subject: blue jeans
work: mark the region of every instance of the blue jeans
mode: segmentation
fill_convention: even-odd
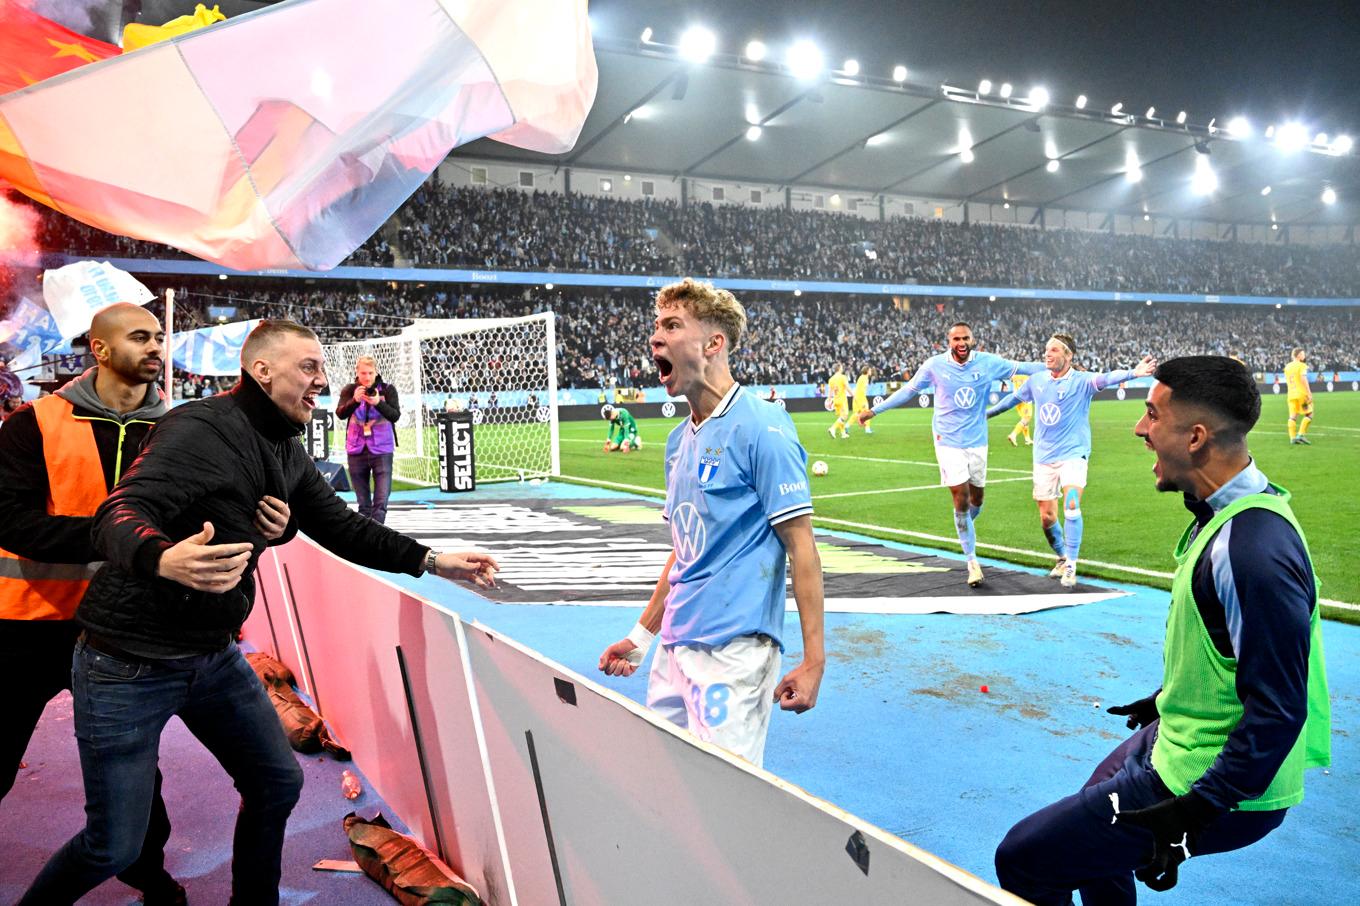
[[[145,839],[156,781],[159,743],[164,726],[175,714],[226,769],[241,796],[234,837],[232,903],[277,905],[282,847],[287,819],[300,795],[303,775],[265,690],[235,645],[215,654],[164,661],[126,660],[103,653],[81,640],[73,653],[73,689],[75,724],[86,796],[87,825],[48,861],[20,904],[70,904],[111,876],[134,864]]]
[[[357,498],[359,513],[381,523],[385,522],[392,481],[393,453],[373,453],[364,451],[348,455],[349,476]],[[372,488],[370,492],[370,475],[372,480]]]
[[[1019,822],[1009,832],[996,852],[995,862],[999,886],[1040,906],[1072,903],[1072,891],[1079,891],[1085,906],[1126,906],[1137,902],[1133,871],[1150,861],[1154,841],[1149,830],[1111,821],[1114,812],[1109,793],[1118,792],[1120,812],[1146,808],[1173,796],[1150,764],[1158,724],[1157,720],[1134,733],[1106,757],[1080,791],[1046,807]],[[1222,816],[1197,835],[1193,856],[1236,850],[1260,840],[1282,823],[1287,809],[1268,811],[1233,811]],[[1182,865],[1181,870],[1193,870],[1193,860]]]

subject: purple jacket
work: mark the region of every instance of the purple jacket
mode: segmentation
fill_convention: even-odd
[[[337,416],[349,420],[346,435],[346,452],[351,455],[367,452],[379,454],[393,452],[397,443],[394,427],[396,421],[400,418],[399,397],[395,386],[385,383],[379,374],[374,384],[383,398],[375,405],[369,402],[366,395],[356,399],[356,383],[347,384],[341,391],[336,411]]]

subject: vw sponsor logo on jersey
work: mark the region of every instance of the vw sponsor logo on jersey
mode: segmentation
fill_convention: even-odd
[[[968,386],[956,388],[953,394],[953,400],[956,406],[960,408],[971,408],[977,401],[977,392],[975,388]]]
[[[1061,418],[1061,409],[1056,403],[1044,403],[1040,408],[1038,413],[1039,421],[1046,426],[1051,427],[1057,424]]]
[[[662,406],[661,410],[663,417],[668,418],[674,417],[676,413],[676,407],[674,403],[670,401],[666,401]]]
[[[721,463],[721,448],[705,448],[704,452],[699,458],[698,469],[697,473],[699,482],[704,484],[711,480],[716,473]]]
[[[677,561],[683,565],[690,565],[703,555],[706,548],[706,526],[697,508],[691,502],[682,502],[672,513],[670,519],[674,549]]]

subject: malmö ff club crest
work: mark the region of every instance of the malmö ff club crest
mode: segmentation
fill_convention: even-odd
[[[701,484],[706,483],[713,478],[721,463],[720,457],[723,449],[719,448],[705,448],[704,453],[700,456],[698,466],[698,479]]]

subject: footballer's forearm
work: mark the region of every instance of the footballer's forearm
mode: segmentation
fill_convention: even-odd
[[[825,661],[824,638],[824,589],[822,568],[812,529],[810,515],[802,515],[778,524],[775,529],[788,554],[791,567],[794,598],[798,611],[804,646],[802,663],[822,666]]]
[[[916,396],[921,388],[913,381],[909,381],[882,402],[872,407],[869,411],[875,416],[885,411],[904,405]]]
[[[666,599],[670,590],[669,574],[674,565],[676,558],[674,551],[672,551],[658,579],[651,597],[639,618],[638,623],[649,632],[653,634],[658,633],[661,627]]]

